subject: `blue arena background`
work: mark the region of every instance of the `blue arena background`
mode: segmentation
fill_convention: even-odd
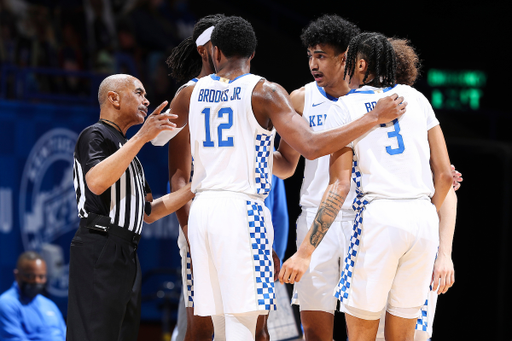
[[[0,293],[10,287],[14,279],[13,271],[19,253],[29,249],[34,249],[43,253],[48,262],[49,277],[48,296],[56,302],[66,317],[67,306],[67,271],[70,241],[77,227],[78,219],[71,172],[74,142],[83,128],[97,121],[100,111],[96,106],[38,104],[16,101],[0,101],[0,275]],[[139,249],[139,254],[143,275],[143,319],[160,320],[164,308],[174,311],[179,298],[179,271],[180,263],[177,245],[178,224],[176,218],[172,215],[150,225],[145,225]],[[167,192],[167,147],[154,147],[149,144],[143,148],[139,155],[154,194],[159,196]],[[139,128],[133,127],[127,134],[133,133]]]

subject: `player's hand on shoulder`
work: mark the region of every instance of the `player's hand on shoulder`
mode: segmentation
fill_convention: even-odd
[[[377,124],[381,124],[390,122],[404,114],[406,111],[407,103],[402,96],[398,96],[397,94],[392,94],[392,95],[384,97],[379,100],[374,108],[370,113],[376,117]]]
[[[169,110],[163,112],[163,108],[169,103],[166,101],[164,101],[147,117],[143,125],[137,134],[141,137],[147,142],[155,138],[161,131],[168,130],[172,130],[176,128],[176,124],[172,121],[177,119],[178,115],[173,114],[169,113]]]

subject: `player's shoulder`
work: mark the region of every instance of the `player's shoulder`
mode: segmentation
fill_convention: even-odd
[[[302,114],[304,110],[306,91],[306,87],[304,86],[292,91],[290,95],[290,99],[294,108],[296,112],[302,115]]]
[[[417,102],[421,104],[424,104],[429,102],[426,96],[418,90],[415,88],[408,85],[403,84],[399,84],[395,86],[396,92],[397,93],[404,97],[405,99],[408,103],[412,103],[413,101]]]
[[[270,81],[264,78],[260,78],[256,84],[254,88],[253,95],[259,96],[270,99],[275,96],[284,94],[288,95],[288,92],[278,83]]]
[[[178,96],[181,91],[187,88],[194,87],[197,83],[199,79],[198,78],[194,78],[190,80],[189,81],[182,85],[177,89],[175,93],[175,97]]]

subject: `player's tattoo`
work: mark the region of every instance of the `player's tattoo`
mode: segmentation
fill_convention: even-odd
[[[310,243],[316,248],[319,244],[327,232],[342,206],[345,200],[344,196],[340,195],[335,191],[331,189],[328,189],[327,197],[322,201],[319,208],[312,227],[312,233],[310,239]]]

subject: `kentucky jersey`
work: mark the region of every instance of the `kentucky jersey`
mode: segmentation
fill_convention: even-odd
[[[329,183],[329,168],[330,154],[313,160],[305,159],[304,177],[300,193],[300,205],[304,208],[313,208],[316,210],[320,205],[322,197]],[[338,101],[338,99],[327,94],[324,89],[318,86],[316,82],[312,82],[305,85],[305,97],[303,113],[302,117],[307,121],[310,127],[315,131],[321,131],[326,129],[327,114],[332,104]],[[350,209],[354,195],[354,191],[351,191],[345,201],[342,209]]]
[[[189,122],[191,149],[194,165],[194,173],[192,181],[192,192],[199,192],[207,190],[223,190],[243,193],[264,199],[270,190],[272,175],[272,158],[275,130],[270,131],[261,127],[254,116],[252,108],[252,97],[253,89],[262,77],[250,74],[245,74],[233,80],[222,78],[215,75],[204,77],[198,81],[191,95],[189,115]]]
[[[340,126],[356,120],[373,109],[379,99],[390,94],[389,90],[405,98],[408,104],[406,113],[398,119],[374,128],[363,136],[353,141],[352,145],[361,175],[361,190],[369,201],[376,198],[401,199],[414,199],[424,197],[432,197],[434,189],[430,164],[430,149],[428,139],[428,131],[439,123],[428,100],[418,91],[408,85],[396,85],[395,87],[382,89],[368,86],[353,90],[343,97],[334,105],[329,113],[328,128]]]

